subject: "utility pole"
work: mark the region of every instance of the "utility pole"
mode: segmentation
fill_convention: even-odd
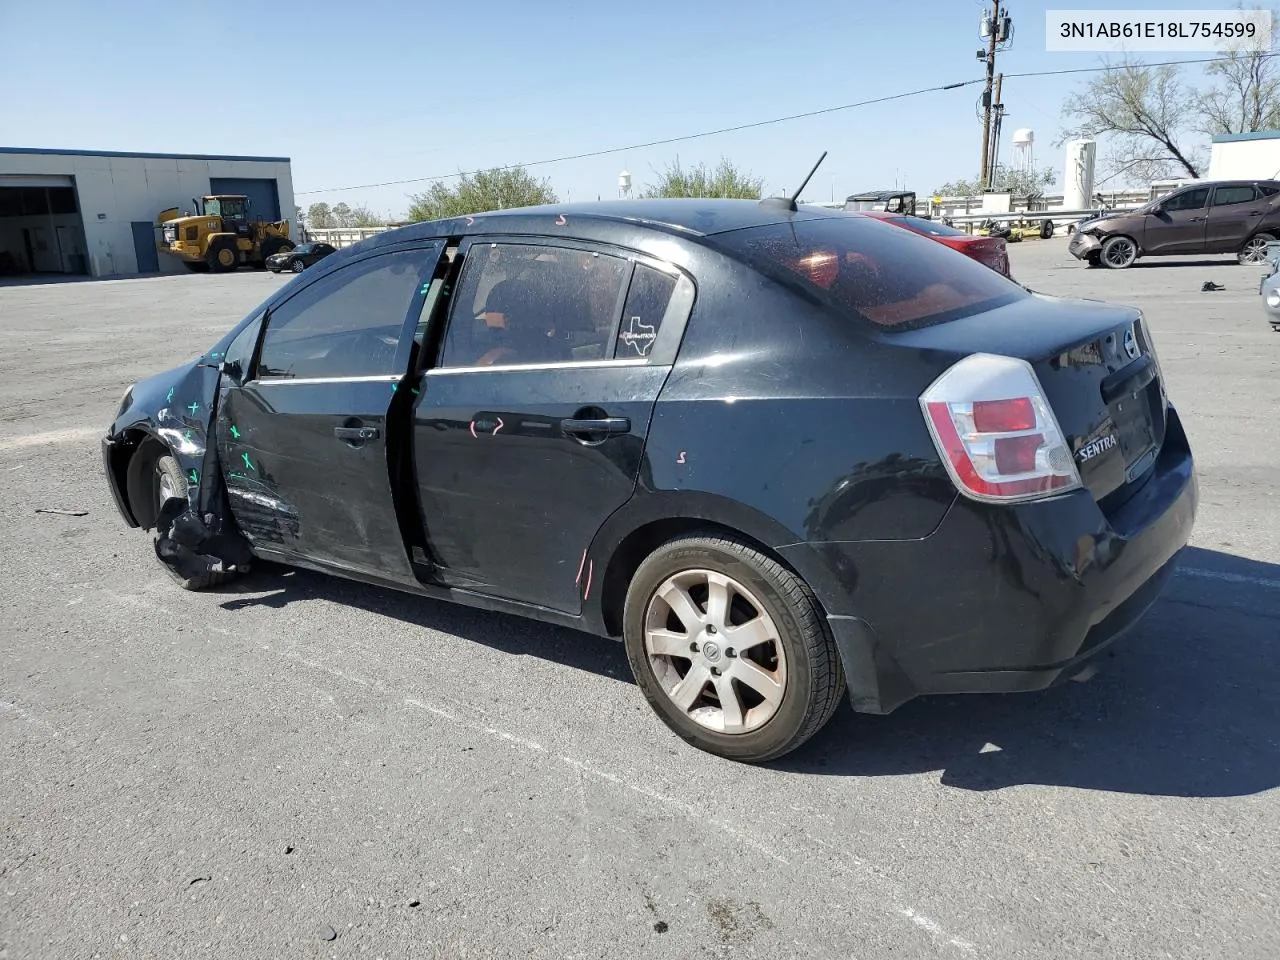
[[[983,30],[987,33],[986,76],[983,97],[983,127],[980,178],[980,182],[985,185],[990,183],[989,153],[991,130],[992,97],[995,72],[996,50],[1001,21],[1000,0],[992,0],[992,14],[989,22],[984,18]]]
[[[995,178],[998,167],[998,155],[1002,124],[1005,112],[1002,100],[1002,73],[996,75],[994,89],[994,101],[992,108],[994,115],[991,125],[990,144],[988,158],[988,171],[985,187],[989,190],[994,189]]]

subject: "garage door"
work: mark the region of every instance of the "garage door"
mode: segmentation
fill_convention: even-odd
[[[0,175],[0,188],[12,187],[41,188],[74,187],[74,180],[72,176],[50,175]]]
[[[251,205],[251,218],[275,221],[280,219],[279,197],[276,179],[238,178],[210,178],[210,194],[243,194],[249,198]]]

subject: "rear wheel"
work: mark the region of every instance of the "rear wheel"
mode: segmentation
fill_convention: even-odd
[[[239,253],[234,242],[226,237],[211,242],[206,257],[210,270],[214,272],[229,272],[235,270],[239,262]]]
[[[1265,233],[1259,233],[1248,239],[1238,253],[1238,262],[1243,265],[1255,265],[1267,262],[1267,244],[1275,241],[1276,237]]]
[[[800,746],[826,724],[838,706],[846,684],[832,637],[812,592],[796,575],[745,543],[712,534],[676,539],[658,548],[639,566],[629,586],[624,609],[624,639],[630,664],[641,691],[664,722],[691,745],[726,758],[750,763],[776,759]]]
[[[157,512],[163,507],[167,500],[176,498],[184,500],[188,498],[189,485],[186,476],[174,457],[166,454],[156,461],[154,486]],[[183,578],[167,565],[161,563],[167,573],[185,589],[195,591],[207,589],[223,583],[230,575],[226,572],[215,572],[192,578]]]
[[[1136,261],[1138,254],[1138,249],[1135,242],[1127,236],[1111,236],[1103,243],[1100,253],[1102,265],[1112,269],[1121,269],[1129,267]]]

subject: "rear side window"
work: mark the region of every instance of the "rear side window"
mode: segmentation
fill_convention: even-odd
[[[1027,291],[971,258],[907,230],[863,217],[849,216],[774,224],[725,233],[709,238],[712,243],[771,278],[798,289],[819,302],[883,328],[912,329],[958,319],[1028,297]]]
[[[1239,185],[1227,187],[1218,187],[1214,193],[1213,206],[1224,206],[1250,202],[1255,199],[1255,193],[1252,185]]]
[[[647,357],[652,349],[676,284],[675,277],[643,265],[637,265],[629,289],[618,334],[614,356],[618,359]]]
[[[1257,186],[1263,195],[1269,197],[1280,195],[1280,184],[1268,183],[1260,184]]]
[[[547,245],[519,244],[475,244],[468,251],[441,354],[440,367],[499,366],[605,360],[613,358],[623,291],[631,269],[628,260],[592,251]]]

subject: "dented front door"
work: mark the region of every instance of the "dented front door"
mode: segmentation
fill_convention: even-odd
[[[395,582],[415,583],[397,516],[388,466],[404,445],[388,424],[388,411],[407,368],[423,290],[440,255],[440,244],[362,258],[299,288],[297,293],[268,312],[256,358],[225,390],[218,423],[219,453],[234,519],[257,553]]]

